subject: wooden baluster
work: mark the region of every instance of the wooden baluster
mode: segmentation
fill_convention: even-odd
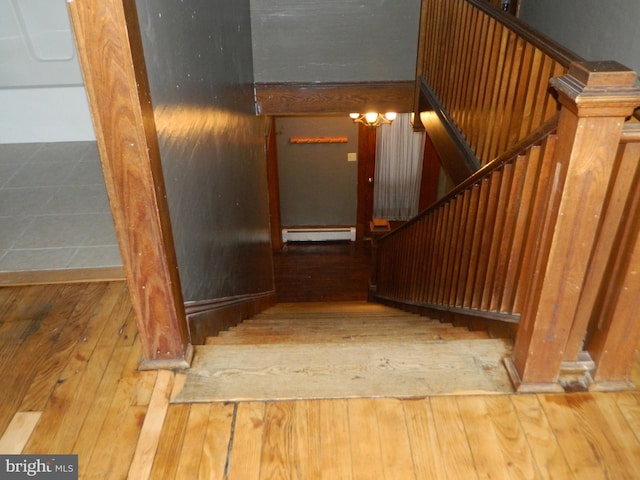
[[[457,197],[452,199],[448,204],[446,222],[444,233],[442,240],[443,256],[441,264],[440,275],[438,285],[436,301],[438,304],[442,304],[449,281],[448,276],[447,276],[452,254],[455,218],[455,214],[458,202]]]
[[[477,41],[478,45],[478,52],[473,74],[469,85],[473,85],[472,90],[471,104],[469,110],[470,119],[469,120],[469,126],[466,135],[471,146],[474,151],[477,142],[478,123],[482,121],[481,112],[484,91],[483,82],[486,87],[486,76],[484,73],[487,60],[490,54],[490,50],[486,46],[487,39],[491,37],[491,29],[495,24],[490,17],[481,14],[482,22],[482,26],[480,35]]]
[[[496,226],[496,216],[498,208],[498,200],[500,193],[500,185],[503,171],[497,170],[492,173],[487,182],[488,191],[488,197],[485,204],[484,220],[484,226],[478,252],[478,259],[476,272],[475,285],[473,291],[473,298],[471,307],[475,309],[481,309],[482,298],[487,278],[487,272],[490,248],[494,239],[494,230]]]
[[[477,94],[476,83],[476,76],[478,69],[478,62],[481,61],[481,47],[480,40],[482,36],[483,23],[480,17],[480,11],[474,8],[469,5],[470,13],[470,33],[469,42],[470,42],[465,60],[466,69],[464,75],[466,82],[461,82],[461,93],[463,105],[459,115],[459,126],[461,131],[469,132],[473,116],[473,112],[474,98]]]
[[[536,273],[531,281],[519,327],[512,360],[507,362],[514,382],[519,390],[559,390],[557,380],[570,330],[586,329],[586,319],[574,317],[597,232],[598,219],[602,212],[612,168],[625,118],[640,102],[640,88],[636,87],[636,73],[614,62],[585,62],[572,64],[569,74],[552,81],[562,105],[558,129],[558,141],[553,159],[555,174],[548,220],[544,226],[541,246],[536,257]]]
[[[526,107],[528,88],[531,78],[533,66],[533,60],[535,49],[531,44],[524,42],[518,75],[518,81],[516,86],[514,102],[512,110],[512,119],[510,124],[509,135],[507,139],[507,144],[511,146],[515,145],[519,139],[524,138],[524,136],[520,136],[523,121],[523,117]]]
[[[554,171],[552,160],[555,150],[557,136],[550,136],[546,141],[536,161],[540,162],[540,167],[531,178],[534,184],[532,203],[529,219],[524,225],[525,229],[523,249],[517,279],[512,311],[521,314],[524,308],[525,297],[534,274],[535,253],[540,249],[540,237],[546,217],[549,213],[548,207],[550,191],[553,184],[552,180]]]
[[[456,296],[454,305],[461,307],[465,306],[465,295],[467,280],[469,276],[471,252],[472,252],[474,236],[480,233],[476,226],[478,206],[479,191],[479,187],[476,183],[468,190],[463,193],[468,203],[467,214],[465,221],[465,230],[463,236],[463,245],[461,253],[460,268],[459,276],[456,291]]]
[[[466,232],[466,226],[469,221],[469,196],[467,190],[466,194],[461,194],[458,196],[460,205],[456,220],[457,224],[452,240],[455,240],[456,244],[454,251],[454,256],[448,277],[449,277],[448,292],[445,301],[449,306],[456,306],[456,301],[458,288],[458,284],[461,268],[461,260],[465,246],[466,240],[465,236]]]
[[[508,237],[505,236],[506,220],[506,215],[509,205],[508,201],[511,193],[513,178],[513,165],[509,163],[503,166],[501,175],[499,181],[499,188],[496,214],[492,229],[492,241],[486,254],[488,258],[484,287],[484,291],[482,292],[481,307],[484,310],[490,310],[496,287],[497,269],[500,257],[502,252],[508,250]]]
[[[483,165],[497,157],[503,150],[500,149],[501,139],[505,133],[508,133],[508,121],[511,109],[507,107],[508,98],[510,93],[510,83],[518,76],[513,74],[513,69],[518,66],[516,63],[515,53],[517,46],[517,36],[512,32],[505,28],[504,45],[504,54],[501,54],[500,74],[496,86],[494,105],[494,117],[491,142],[488,144],[486,152],[483,158]]]
[[[498,257],[496,261],[495,279],[489,309],[506,313],[512,313],[510,308],[504,309],[503,299],[505,292],[510,262],[516,248],[516,233],[521,211],[527,212],[531,206],[525,194],[528,190],[525,181],[530,156],[521,155],[512,163],[513,173],[509,196],[506,206],[503,235],[498,245]]]
[[[474,289],[479,260],[481,257],[481,246],[484,228],[485,226],[484,222],[486,214],[486,208],[489,195],[489,181],[485,178],[478,184],[479,194],[476,211],[476,218],[475,229],[469,260],[469,268],[466,282],[464,299],[463,304],[464,307],[472,308],[474,293]]]

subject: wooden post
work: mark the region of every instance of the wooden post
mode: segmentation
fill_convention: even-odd
[[[189,365],[192,353],[173,242],[153,112],[143,55],[135,2],[126,0],[69,0],[68,4],[93,120],[108,193],[127,280],[143,351],[142,368],[184,367]]]
[[[638,163],[640,156],[640,142],[636,141],[625,145],[623,166],[630,166],[622,172],[629,178],[628,190],[623,191],[627,196],[624,208],[623,220],[617,230],[613,254],[609,259],[610,272],[606,280],[606,285],[603,289],[604,296],[591,321],[590,335],[586,346],[596,366],[592,376],[595,383],[589,388],[596,390],[609,390],[628,389],[631,385],[630,379],[640,341],[640,329],[638,323],[640,308],[640,167]],[[640,129],[635,130],[640,134]]]
[[[535,262],[535,272],[530,282],[512,358],[506,362],[518,391],[551,391],[562,390],[557,382],[560,368],[571,332],[585,332],[589,318],[574,318],[596,236],[599,222],[625,118],[631,114],[640,101],[640,91],[636,84],[636,73],[614,62],[573,63],[568,74],[550,81],[558,94],[562,108],[557,133],[558,140],[553,159],[554,180],[548,211],[540,213],[545,215],[544,225]]]

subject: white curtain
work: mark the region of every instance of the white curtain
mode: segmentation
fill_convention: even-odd
[[[389,220],[407,220],[416,214],[418,209],[424,142],[424,134],[413,132],[409,114],[399,114],[394,122],[390,125],[382,125],[377,132],[376,149],[374,195],[374,218],[381,218]]]

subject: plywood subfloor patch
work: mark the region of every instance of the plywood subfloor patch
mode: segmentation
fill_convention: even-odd
[[[173,399],[173,403],[188,403],[224,401],[395,397],[405,398],[464,393],[509,393],[513,390],[501,359],[509,353],[508,343],[499,339],[423,343],[419,344],[389,343],[350,345],[341,344],[202,346],[196,348],[196,354],[192,367],[187,373],[184,387]]]

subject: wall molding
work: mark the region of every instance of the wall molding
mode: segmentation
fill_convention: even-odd
[[[274,290],[265,292],[208,300],[184,303],[190,330],[191,343],[195,345],[204,344],[206,337],[215,335],[222,331],[234,326],[264,310],[276,303],[276,294]]]
[[[258,83],[254,84],[256,107],[256,113],[263,115],[326,115],[330,114],[339,115],[355,112],[375,111],[382,112],[390,111],[401,112],[413,112],[415,85],[413,81],[400,81],[398,82],[362,82],[340,83],[327,82],[317,83]]]

